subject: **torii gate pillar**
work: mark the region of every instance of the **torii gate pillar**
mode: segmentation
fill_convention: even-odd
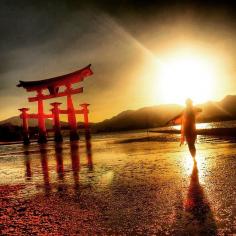
[[[76,115],[72,99],[71,94],[71,84],[68,84],[66,85],[67,89],[66,91],[67,95],[67,105],[68,117],[68,121],[70,128],[70,140],[72,141],[79,140],[79,136],[77,132],[77,128]]]
[[[37,92],[38,102],[38,123],[39,133],[38,142],[41,143],[46,143],[47,141],[47,135],[45,123],[44,111],[43,104],[43,100],[41,98],[42,95],[43,97],[42,90],[38,90]]]
[[[85,135],[85,136],[88,141],[91,137],[90,134],[89,125],[88,112],[89,114],[88,106],[91,104],[85,103],[79,105],[82,107],[82,112],[84,117],[84,121]]]
[[[55,102],[50,104],[54,107],[51,110],[52,112],[54,127],[53,126],[54,130],[54,139],[56,142],[60,142],[63,141],[62,135],[61,133],[61,129],[59,115],[60,114],[59,105],[61,105],[61,103]]]
[[[26,145],[30,143],[29,137],[28,124],[28,116],[27,111],[30,109],[26,108],[22,108],[18,110],[22,112],[22,113],[20,117],[21,117],[23,122],[22,121],[23,129],[23,143]]]

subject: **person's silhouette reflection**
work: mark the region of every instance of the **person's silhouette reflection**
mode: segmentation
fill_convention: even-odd
[[[190,181],[189,190],[188,188],[187,198],[184,205],[186,213],[187,213],[187,228],[185,228],[189,231],[187,232],[194,233],[194,235],[216,235],[216,226],[210,207],[203,190],[199,182],[197,163],[195,160],[194,163]]]
[[[41,153],[40,157],[42,170],[43,174],[44,184],[45,193],[47,194],[49,193],[51,189],[50,182],[49,172],[48,165],[48,158],[47,153],[46,144],[40,144],[40,155]]]

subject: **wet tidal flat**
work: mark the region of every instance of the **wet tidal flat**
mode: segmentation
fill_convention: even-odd
[[[91,142],[82,141],[71,143],[67,141],[61,144],[50,142],[44,145],[33,143],[27,147],[20,144],[0,146],[0,197],[1,201],[0,216],[0,229],[2,235],[26,235],[31,234],[68,235],[72,234],[89,235],[99,234],[106,235],[231,235],[236,234],[236,143],[211,139],[198,138],[196,163],[194,162],[188,153],[187,146],[179,147],[177,135],[159,134],[153,134],[150,138],[145,132],[117,134],[94,136]]]

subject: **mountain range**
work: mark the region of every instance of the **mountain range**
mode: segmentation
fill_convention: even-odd
[[[139,129],[159,127],[162,126],[169,120],[180,113],[185,107],[179,105],[173,104],[165,104],[161,105],[141,108],[137,110],[130,110],[124,111],[115,116],[111,118],[98,123],[92,123],[91,127],[94,132],[106,132]],[[236,120],[236,95],[228,95],[222,100],[218,102],[211,101],[201,104],[196,105],[197,107],[202,108],[202,113],[199,115],[198,120],[200,122],[208,122],[217,121],[232,120]],[[0,122],[0,126],[21,126],[21,120],[18,116],[14,116]],[[37,120],[29,120],[29,126],[33,127],[37,126]],[[52,121],[48,119],[46,121],[46,126],[48,129],[52,128]],[[68,122],[61,122],[62,126],[66,127]]]
[[[105,132],[114,131],[150,128],[164,126],[166,122],[172,118],[180,113],[185,107],[179,105],[173,104],[168,104],[166,105],[161,105],[149,107],[145,107],[137,110],[130,110],[122,112],[115,116],[110,119],[105,120],[99,123],[94,124],[94,127],[97,132],[107,131]],[[198,122],[210,122],[215,121],[236,120],[236,95],[228,95],[222,100],[218,102],[211,101],[201,104],[195,105],[203,110],[198,117]]]

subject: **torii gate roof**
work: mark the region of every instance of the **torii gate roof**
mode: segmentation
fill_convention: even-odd
[[[33,91],[41,89],[46,89],[58,87],[63,85],[76,83],[84,80],[84,78],[93,74],[93,73],[90,67],[91,67],[91,64],[89,64],[89,65],[81,69],[68,74],[63,75],[52,78],[47,79],[43,80],[33,81],[19,81],[20,83],[16,86],[18,87],[22,87],[26,89],[28,91]]]

